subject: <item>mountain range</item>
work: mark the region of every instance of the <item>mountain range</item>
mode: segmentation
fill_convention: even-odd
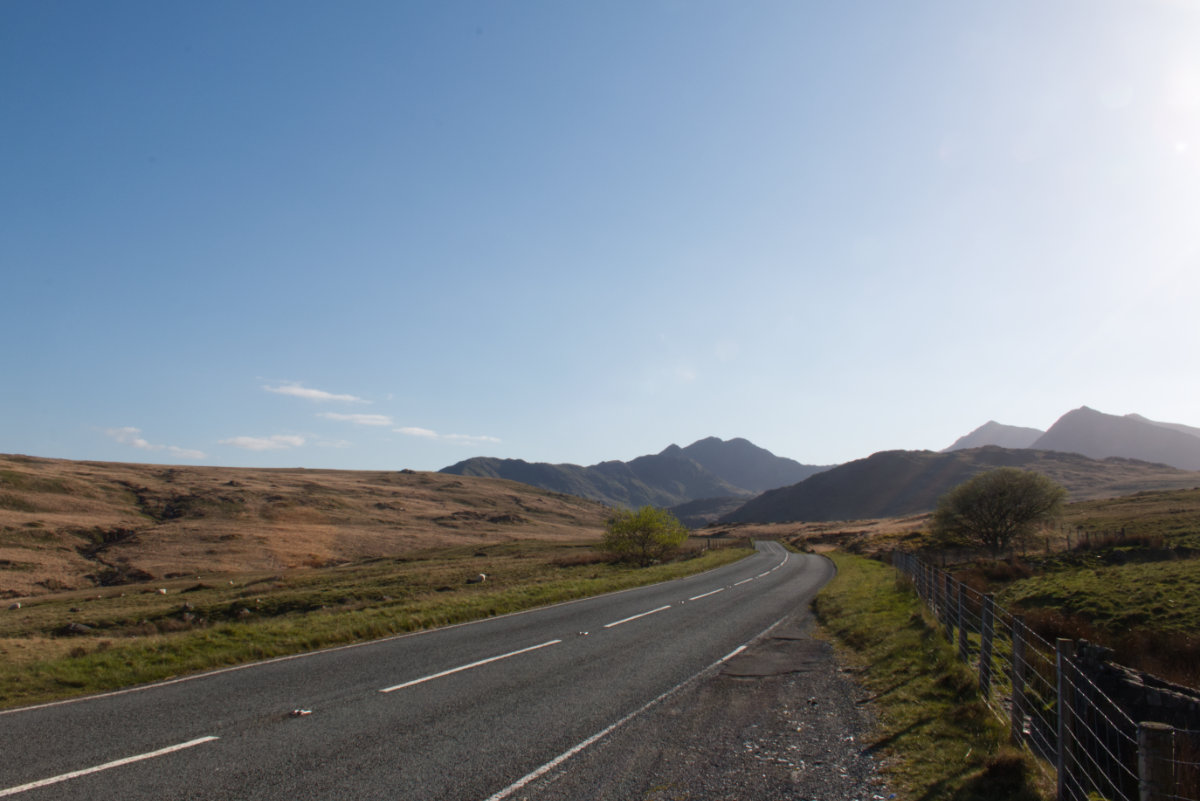
[[[710,437],[683,447],[672,444],[659,453],[638,457],[628,462],[607,461],[586,467],[572,464],[529,463],[523,460],[475,457],[444,468],[439,472],[459,475],[511,479],[553,491],[582,496],[614,506],[635,508],[645,505],[672,507],[699,499],[738,498],[745,500],[765,490],[795,484],[827,468],[803,464],[774,454],[742,438],[727,440]]]
[[[1080,454],[1098,459],[1121,457],[1168,465],[1185,470],[1200,470],[1200,428],[1177,424],[1154,421],[1137,414],[1121,416],[1108,414],[1083,406],[1062,416],[1046,431],[1005,425],[991,421],[962,437],[943,452],[948,452],[990,445],[1011,448],[1024,448]]]
[[[820,521],[898,516],[930,511],[942,494],[975,474],[999,466],[1015,466],[1043,473],[1065,485],[1074,500],[1109,496],[1144,490],[1200,486],[1200,453],[1200,428],[1151,420],[1140,415],[1112,416],[1084,406],[1066,413],[1046,431],[989,421],[942,451],[889,451],[834,467],[806,465],[776,455],[743,439],[705,438],[683,448],[673,444],[657,454],[593,465],[530,463],[521,460],[478,457],[444,468],[442,472],[470,476],[505,478],[618,506],[650,505],[668,508],[693,528],[715,522]]]
[[[765,492],[721,518],[720,523],[809,521],[813,522],[903,516],[931,511],[943,494],[972,476],[999,467],[1016,467],[1041,473],[1064,485],[1072,501],[1129,494],[1140,491],[1200,487],[1200,474],[1165,465],[1116,457],[1095,459],[1075,453],[1028,449],[1012,449],[990,446],[939,453],[928,451],[887,451],[834,467],[797,484]]]

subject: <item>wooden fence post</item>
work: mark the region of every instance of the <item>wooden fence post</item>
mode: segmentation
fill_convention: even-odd
[[[969,642],[966,624],[966,614],[965,609],[966,594],[964,585],[960,582],[957,587],[958,636],[958,643],[959,659],[965,663],[969,662]]]
[[[1074,758],[1074,720],[1074,677],[1068,676],[1068,671],[1073,669],[1072,661],[1075,655],[1075,644],[1072,640],[1060,638],[1056,640],[1057,706],[1057,799],[1067,799],[1068,774],[1072,771]]]
[[[1167,724],[1152,722],[1143,722],[1138,725],[1138,765],[1139,797],[1140,801],[1165,801],[1174,792],[1174,729]]]
[[[1024,630],[1024,620],[1022,616],[1014,616],[1012,624],[1012,656],[1011,673],[1012,695],[1010,715],[1010,734],[1012,742],[1016,745],[1020,745],[1024,739],[1025,723],[1028,707],[1028,703],[1025,697],[1025,691],[1028,666],[1026,658],[1026,638]]]
[[[994,595],[986,594],[983,598],[983,602],[981,618],[981,635],[979,673],[979,688],[980,694],[986,702],[989,697],[992,675],[992,658],[994,631]]]

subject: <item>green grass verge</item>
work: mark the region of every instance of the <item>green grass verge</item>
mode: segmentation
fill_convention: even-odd
[[[818,619],[833,638],[843,658],[858,671],[861,685],[868,691],[879,728],[873,750],[882,752],[891,784],[902,797],[924,801],[1043,801],[1047,788],[1031,757],[1007,746],[1007,732],[977,696],[977,679],[957,658],[951,647],[932,623],[909,586],[890,568],[877,562],[846,554],[831,554],[839,574],[819,595],[814,603]]]
[[[610,563],[589,547],[513,542],[479,553],[469,550],[445,551],[418,558],[378,560],[360,565],[274,574],[194,578],[146,587],[131,586],[42,598],[0,616],[0,707],[11,707],[115,689],[221,667],[484,618],[677,578],[731,563],[754,551],[735,547],[711,550],[684,560],[642,568]],[[68,637],[63,629],[73,622],[88,627],[83,634]],[[487,573],[485,583],[466,583],[467,577]]]

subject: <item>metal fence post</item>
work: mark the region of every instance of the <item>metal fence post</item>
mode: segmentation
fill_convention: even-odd
[[[945,604],[945,613],[943,618],[945,635],[949,642],[953,643],[953,629],[955,620],[958,616],[953,609],[955,597],[953,586],[954,580],[948,572],[943,574],[944,582],[943,596]]]
[[[1165,801],[1174,792],[1174,729],[1167,724],[1152,722],[1143,722],[1138,725],[1138,780],[1140,801]]]
[[[958,636],[958,645],[959,657],[964,663],[969,662],[969,642],[966,624],[966,617],[965,606],[966,596],[964,584],[959,583],[957,587]]]
[[[1072,661],[1075,655],[1075,644],[1072,640],[1060,638],[1056,640],[1057,708],[1057,799],[1067,799],[1068,775],[1072,767],[1074,726],[1073,718],[1074,708],[1074,681],[1066,674],[1072,667]]]
[[[980,694],[985,701],[990,697],[990,691],[992,675],[992,659],[994,628],[994,595],[987,594],[983,597],[979,670],[979,688]]]
[[[1011,674],[1012,696],[1010,715],[1010,735],[1013,743],[1019,745],[1024,738],[1025,717],[1027,713],[1028,703],[1025,697],[1025,691],[1027,671],[1026,648],[1026,639],[1024,629],[1024,620],[1022,616],[1014,616],[1012,624],[1012,655]]]

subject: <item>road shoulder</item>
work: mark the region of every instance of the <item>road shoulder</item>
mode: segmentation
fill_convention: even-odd
[[[829,644],[812,636],[813,619],[805,609],[794,614],[716,671],[686,686],[521,792],[520,798],[541,801],[552,799],[645,799],[649,801],[763,799],[887,799],[890,794],[879,775],[877,761],[865,748],[871,724],[868,711],[855,701],[862,694],[839,668]]]

